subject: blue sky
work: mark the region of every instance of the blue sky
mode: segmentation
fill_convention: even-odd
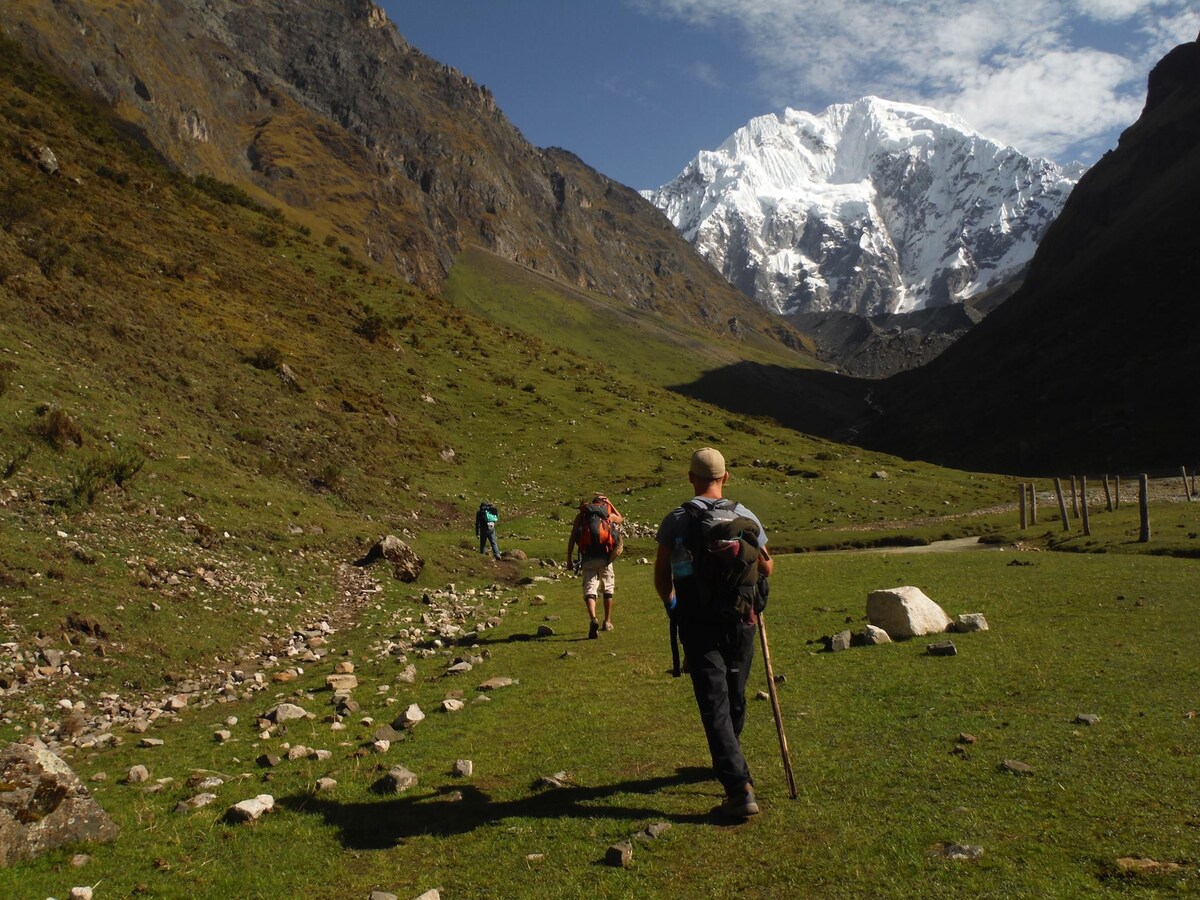
[[[976,130],[1028,153],[1061,162],[1094,162],[1141,112],[1148,70],[1171,47],[1198,37],[1200,11],[1188,0],[674,0],[377,0],[404,36],[421,51],[460,70],[492,90],[501,109],[534,145],[565,147],[603,173],[634,188],[655,188],[674,177],[699,150],[714,148],[750,118],[789,107],[817,113],[834,103],[850,102],[868,94],[957,113]]]

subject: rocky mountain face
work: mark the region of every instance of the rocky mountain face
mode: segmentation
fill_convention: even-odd
[[[713,151],[702,151],[676,179],[656,191],[643,193],[732,284],[778,314],[846,312],[864,316],[885,315],[953,304],[1020,278],[1042,235],[1060,211],[1080,172],[1026,156],[977,134],[957,118],[934,110],[867,97],[852,104],[832,106],[818,115],[793,110],[753,119]]]
[[[639,307],[682,317],[721,331],[757,329],[797,347],[800,339],[790,328],[746,302],[700,259],[641,197],[560,150],[534,148],[505,117],[486,88],[417,51],[370,0],[130,0],[115,7],[81,0],[11,0],[0,7],[0,29],[60,74],[102,99],[129,129],[183,173],[209,175],[257,190],[259,197],[428,289],[438,289],[459,251],[474,244],[560,280]]]
[[[876,418],[857,435],[864,445],[947,464],[1021,472],[1060,474],[1065,461],[1110,473],[1127,473],[1134,467],[1195,468],[1199,455],[1193,393],[1200,374],[1200,322],[1195,313],[1196,284],[1200,284],[1200,233],[1194,225],[1200,206],[1200,43],[1192,42],[1173,49],[1150,73],[1146,105],[1138,121],[1122,134],[1118,145],[1085,174],[1037,250],[1022,288],[930,365],[880,382],[871,393]]]

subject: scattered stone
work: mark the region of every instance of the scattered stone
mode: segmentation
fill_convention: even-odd
[[[671,828],[671,824],[666,822],[661,822],[649,825],[643,830],[636,833],[635,838],[645,841],[656,840]]]
[[[957,655],[957,650],[955,645],[952,640],[945,640],[932,643],[928,645],[926,651],[928,655],[935,656],[953,656]]]
[[[380,754],[387,753],[391,746],[391,742],[386,740],[377,740],[371,743],[371,749],[373,753]]]
[[[205,792],[196,795],[186,800],[181,801],[175,806],[175,811],[179,813],[184,813],[207,806],[214,802],[218,799],[216,794]]]
[[[154,738],[142,738],[139,742],[138,746],[144,748],[148,748],[163,747],[165,742],[162,739]]]
[[[969,745],[976,743],[977,739],[973,734],[963,732],[959,735],[957,743]]]
[[[366,566],[382,558],[393,564],[393,574],[396,579],[409,584],[416,580],[422,570],[424,562],[411,548],[394,535],[389,535],[373,545],[366,555],[355,562],[356,566]]]
[[[69,900],[93,900],[93,888],[90,886],[78,886],[70,888],[69,896]]]
[[[550,626],[545,624],[538,625],[536,636],[539,638],[555,636],[555,630]]]
[[[264,753],[257,757],[256,762],[260,767],[267,768],[272,768],[281,764],[282,760],[280,756],[276,754]]]
[[[290,748],[287,752],[287,760],[293,761],[305,758],[313,753],[312,749],[302,745],[297,745]]]
[[[539,863],[544,861],[545,857],[543,853],[531,853],[526,855],[525,859],[529,862]]]
[[[86,865],[90,862],[91,858],[88,854],[79,853],[73,855],[70,861],[71,867],[80,868]]]
[[[325,680],[326,686],[335,693],[339,694],[354,690],[358,685],[358,681],[355,675],[351,674],[329,674]]]
[[[1121,873],[1138,876],[1172,875],[1181,872],[1182,868],[1179,864],[1172,862],[1160,862],[1150,858],[1132,857],[1123,857],[1116,860],[1117,868]]]
[[[850,630],[844,630],[832,636],[829,640],[828,648],[830,652],[837,652],[849,649],[852,641],[852,634]]]
[[[140,784],[149,780],[150,776],[147,767],[139,764],[133,766],[128,770],[126,778],[127,783],[132,784]]]
[[[316,790],[319,792],[331,790],[337,786],[338,782],[334,779],[330,777],[322,777],[317,780],[316,785]]]
[[[243,823],[257,821],[261,816],[274,810],[274,798],[268,794],[261,794],[252,799],[244,800],[231,807],[226,813],[226,820],[232,823]]]
[[[334,668],[334,674],[352,674],[355,669],[354,664],[350,661],[344,660],[337,663]]]
[[[232,739],[232,732],[227,729],[221,729],[214,732],[214,740],[219,743],[226,743]]]
[[[464,674],[473,670],[473,665],[469,662],[464,660],[455,663],[448,667],[445,674],[452,675]]]
[[[276,724],[281,724],[306,718],[308,715],[307,711],[297,705],[289,703],[282,703],[270,709],[260,717]]]
[[[91,776],[90,781],[95,782],[103,782],[107,781],[108,777],[106,772],[101,771],[95,773]]]
[[[952,622],[943,609],[915,586],[903,586],[891,589],[877,590],[869,593],[867,601],[867,614],[869,623],[885,630],[892,639],[907,638],[921,635],[945,632]]]
[[[413,703],[407,707],[405,711],[392,723],[392,727],[398,729],[411,729],[424,720],[425,716],[417,704]]]
[[[505,676],[498,676],[487,680],[478,686],[478,690],[488,692],[506,687],[511,686],[515,683],[513,679]]]
[[[50,850],[69,844],[112,841],[119,834],[119,828],[100,807],[70,767],[44,745],[39,742],[33,744],[11,743],[0,752],[0,780],[4,786],[0,798],[0,867],[31,860]]]
[[[431,889],[414,899],[417,900],[441,900],[440,892],[436,889]]]
[[[860,634],[861,643],[865,646],[874,646],[884,644],[891,643],[891,639],[886,630],[877,626],[868,624]]]
[[[1096,714],[1080,714],[1074,719],[1075,724],[1082,724],[1090,727],[1096,725],[1100,720],[1100,716]]]
[[[758,701],[765,701],[770,699],[770,695],[768,691],[764,690],[758,690],[754,698]]]
[[[449,698],[442,701],[441,707],[444,712],[455,712],[460,711],[466,706],[462,700],[451,698]]]
[[[37,163],[39,168],[46,174],[53,175],[59,171],[59,163],[53,151],[47,146],[42,146],[37,149]]]
[[[1019,760],[1011,759],[1007,759],[1002,762],[1001,767],[1002,771],[1022,776],[1031,776],[1035,773],[1033,767]]]
[[[982,613],[968,613],[958,615],[947,630],[957,633],[970,633],[990,630],[987,621]]]
[[[368,900],[398,900],[397,895],[383,891],[372,891]]]
[[[457,759],[453,768],[452,774],[457,777],[471,777],[473,774],[473,761],[468,759]]]
[[[623,841],[609,847],[606,853],[604,861],[606,865],[617,867],[627,867],[632,863],[633,847],[631,841]]]
[[[878,470],[873,472],[870,477],[873,479],[883,480],[887,480],[889,476],[885,470]]]
[[[940,857],[948,860],[963,861],[975,861],[981,858],[984,852],[982,847],[967,844],[951,843],[939,845],[930,852],[930,856]]]
[[[576,654],[570,650],[566,650],[557,658],[562,659],[571,659],[575,658]]]
[[[533,787],[537,789],[560,788],[571,786],[575,783],[572,775],[565,771],[560,771],[548,776],[542,776],[535,781]]]
[[[376,791],[380,793],[401,793],[417,785],[419,780],[417,775],[403,766],[395,766],[375,784]]]
[[[386,724],[378,727],[373,734],[373,740],[378,741],[398,742],[404,740],[405,736],[402,732],[391,726]]]

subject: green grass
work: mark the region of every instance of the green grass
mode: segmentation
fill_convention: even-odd
[[[687,683],[669,678],[665,620],[651,595],[648,567],[619,563],[617,630],[591,642],[574,580],[504,592],[512,602],[503,626],[481,642],[492,658],[466,677],[438,677],[445,659],[421,660],[417,686],[392,685],[389,707],[374,690],[394,677],[395,662],[376,662],[365,646],[387,632],[392,611],[420,611],[403,586],[388,583],[380,609],[334,645],[359,663],[361,713],[386,722],[407,702],[419,702],[430,717],[383,758],[352,756],[371,729],[356,724],[340,738],[318,720],[290,727],[284,740],[334,750],[331,763],[293,762],[271,771],[268,785],[251,759],[283,740],[258,740],[252,720],[272,697],[184,713],[181,724],[156,730],[168,747],[77,755],[72,761],[82,774],[110,773],[95,793],[124,827],[119,842],[90,850],[94,859],[79,873],[63,868],[64,853],[1,875],[41,895],[66,890],[66,879],[99,880],[116,896],[143,886],[155,895],[356,896],[378,888],[412,896],[436,884],[450,897],[667,897],[683,893],[756,896],[1093,896],[1111,893],[1163,896],[1197,889],[1198,808],[1189,800],[1196,741],[1197,654],[1185,635],[1197,612],[1194,563],[1166,558],[993,552],[966,554],[814,554],[782,557],[768,612],[772,651],[800,795],[787,799],[769,706],[756,701],[743,739],[766,812],[748,825],[723,828],[706,817],[721,791],[701,774],[706,752]],[[921,640],[836,654],[816,653],[809,641],[861,618],[868,589],[916,583],[950,612],[983,611],[992,630],[955,638],[961,653],[950,660],[927,657]],[[220,788],[216,812],[172,813],[193,768],[247,777]],[[1149,883],[1112,877],[1116,859],[1129,854],[1183,863],[1185,874]],[[266,790],[283,808],[255,827],[232,827],[217,821],[226,805]],[[656,843],[636,845],[633,867],[618,871],[598,864],[608,846],[659,820],[673,825]],[[448,690],[473,688],[495,673],[520,681],[455,715],[432,711]],[[420,786],[396,799],[371,793],[381,767],[402,762],[422,776]],[[172,782],[158,795],[113,781],[138,760]],[[935,845],[977,843],[985,853],[977,863],[951,863],[927,855]],[[546,792],[531,787],[539,775],[572,772],[577,786]],[[242,719],[230,744],[212,743],[211,732],[231,712]],[[1036,769],[1028,779],[1001,773],[1000,762],[1019,758]],[[472,758],[477,774],[464,781],[448,774],[456,758]],[[326,773],[339,779],[335,792],[310,796],[310,784]],[[301,692],[300,702],[321,716],[329,694]],[[557,635],[523,641],[549,615]],[[978,737],[963,756],[953,754],[962,731]],[[316,666],[303,685],[313,689],[331,665]],[[1094,728],[1074,723],[1084,711],[1101,715]],[[535,590],[548,598],[545,606],[530,605]]]

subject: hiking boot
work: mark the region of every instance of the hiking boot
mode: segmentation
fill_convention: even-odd
[[[601,625],[603,631],[609,632],[613,631],[614,627],[611,621],[606,621]]]
[[[760,810],[752,789],[748,789],[743,793],[729,795],[726,799],[716,810],[719,814],[726,817],[744,819],[758,814]]]
[[[593,619],[590,624],[589,628],[588,637],[590,639],[597,639],[600,628],[600,624],[597,620]]]

